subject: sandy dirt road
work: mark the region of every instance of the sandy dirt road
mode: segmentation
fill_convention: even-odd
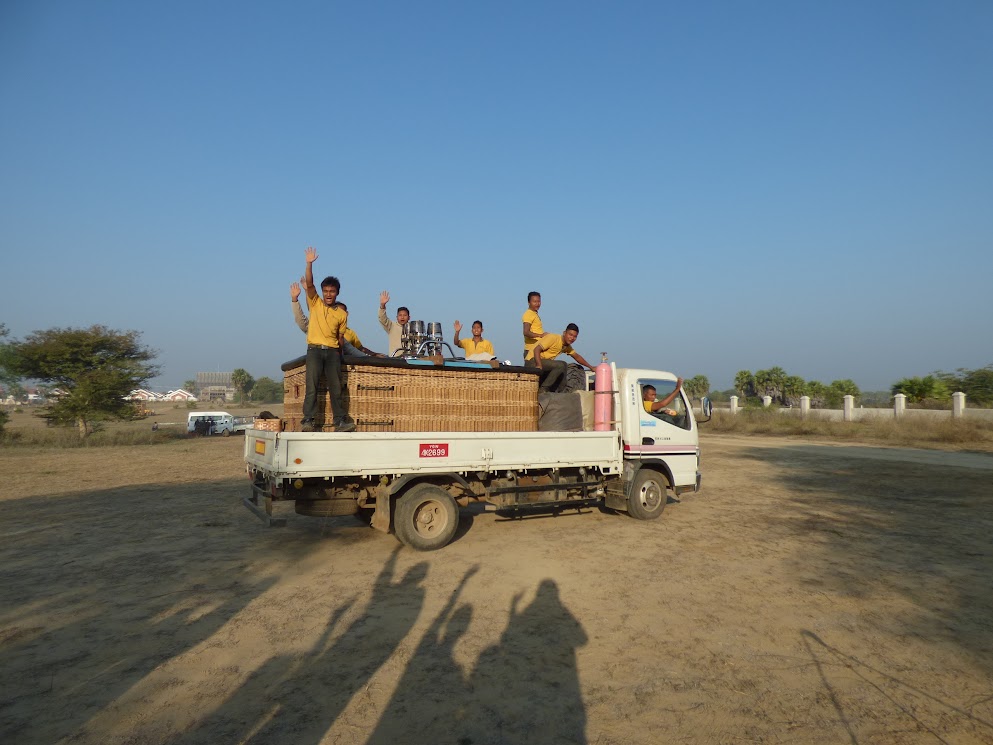
[[[515,521],[466,511],[456,541],[440,552],[420,555],[351,518],[315,519],[291,515],[287,528],[267,529],[239,504],[248,487],[241,469],[241,438],[190,441],[152,447],[36,452],[16,449],[0,453],[7,484],[0,502],[0,743],[453,743],[464,745],[491,743],[993,743],[993,456],[844,446],[772,438],[704,436],[704,491],[669,504],[659,522],[594,512]]]

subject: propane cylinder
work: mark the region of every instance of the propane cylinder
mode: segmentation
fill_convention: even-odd
[[[603,351],[601,363],[595,369],[594,430],[599,431],[607,431],[613,429],[612,414],[613,390],[612,372],[611,367],[607,359],[607,353]]]

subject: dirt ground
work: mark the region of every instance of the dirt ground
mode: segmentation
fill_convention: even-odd
[[[488,512],[464,511],[458,537],[441,552],[418,554],[351,518],[313,519],[291,514],[287,528],[266,528],[239,503],[249,488],[241,462],[242,438],[181,441],[152,447],[0,452],[5,479],[0,530],[0,743],[242,743],[595,743],[601,745],[676,743],[993,743],[993,455],[830,445],[802,440],[704,435],[704,491],[671,502],[658,522],[594,512],[509,521]]]

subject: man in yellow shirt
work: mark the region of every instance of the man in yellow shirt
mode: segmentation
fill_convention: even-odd
[[[336,302],[340,289],[340,280],[330,275],[321,282],[321,294],[317,292],[314,282],[312,266],[318,257],[316,250],[310,246],[305,250],[306,266],[304,280],[309,312],[307,336],[306,375],[306,390],[303,409],[302,432],[314,431],[317,411],[317,390],[321,375],[325,378],[330,396],[335,432],[353,432],[357,426],[345,410],[341,392],[341,375],[342,345],[347,324],[347,312],[339,307]]]
[[[343,354],[347,356],[366,356],[385,357],[386,355],[375,352],[363,346],[353,329],[346,326],[344,335]],[[307,334],[309,323],[307,317],[300,306],[298,299],[301,292],[301,285],[293,282],[290,287],[291,304],[293,308],[294,318],[296,323],[303,333]],[[338,301],[336,305],[347,313],[348,309],[345,303]]]
[[[541,306],[541,294],[535,291],[528,293],[528,310],[522,315],[524,344],[524,358],[527,359],[529,353],[535,344],[544,334],[542,322],[537,312]]]
[[[491,342],[482,338],[483,326],[481,321],[477,320],[472,323],[472,339],[460,339],[459,334],[463,327],[459,320],[454,321],[454,344],[463,348],[467,358],[479,354],[488,354],[490,359],[496,356]]]
[[[580,354],[573,349],[572,345],[578,337],[579,329],[576,324],[570,323],[562,335],[552,334],[545,334],[535,343],[525,358],[525,367],[535,367],[542,371],[539,381],[541,392],[557,392],[565,380],[566,362],[557,360],[558,355],[563,353],[570,356],[582,365],[592,370],[594,368]]]
[[[645,410],[649,413],[663,414],[673,417],[680,415],[678,411],[671,408],[667,408],[678,396],[684,381],[680,376],[677,380],[675,389],[661,401],[656,401],[657,393],[655,386],[649,385],[643,386],[643,402]]]

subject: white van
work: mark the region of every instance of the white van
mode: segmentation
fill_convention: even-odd
[[[217,412],[201,411],[188,413],[188,433],[207,434],[229,436],[234,431],[235,419],[231,414],[221,411]]]

